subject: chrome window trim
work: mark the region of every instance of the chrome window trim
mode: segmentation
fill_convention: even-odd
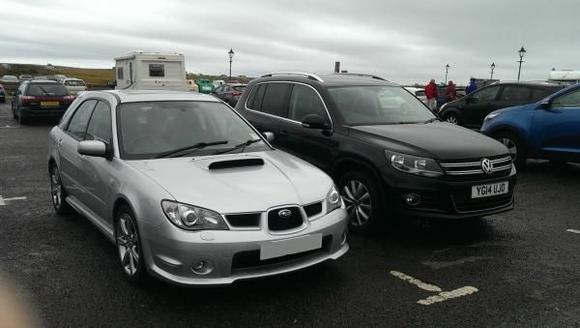
[[[323,105],[331,125],[330,129],[334,132],[334,123],[331,116],[327,106],[325,102],[319,92],[315,88],[308,84],[300,82],[290,81],[265,81],[257,83],[252,88],[248,94],[244,103],[244,109],[252,112],[261,114],[275,118],[281,119],[292,123],[299,124],[301,127],[302,122],[298,122],[298,121],[283,117],[267,113],[249,108],[247,103],[251,95],[258,86],[258,85],[272,83],[277,83],[296,84],[305,86],[310,88],[316,93]]]

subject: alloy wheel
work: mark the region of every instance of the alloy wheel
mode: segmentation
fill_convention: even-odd
[[[445,120],[450,123],[458,125],[456,124],[458,124],[458,120],[456,116],[454,115],[450,115],[446,116]]]
[[[62,189],[62,185],[59,173],[57,168],[53,167],[51,170],[50,176],[50,180],[51,196],[54,207],[58,210],[62,207],[63,202],[62,195],[63,197]]]
[[[349,180],[344,185],[342,190],[343,198],[346,204],[346,209],[350,216],[352,225],[358,227],[364,226],[368,221],[371,216],[372,207],[370,194],[368,189],[362,182],[355,180]]]
[[[517,151],[518,151],[516,143],[511,139],[506,137],[503,137],[499,139],[500,143],[501,141],[508,149],[513,162],[514,161],[517,159]]]
[[[137,231],[132,219],[129,214],[125,213],[118,218],[117,222],[116,235],[117,245],[122,267],[127,275],[132,276],[136,274],[139,267],[140,256],[139,247],[139,243]]]

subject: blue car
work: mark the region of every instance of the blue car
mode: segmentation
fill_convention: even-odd
[[[527,158],[546,159],[559,163],[566,162],[575,162],[580,163],[580,84],[576,84],[553,94],[535,103],[501,109],[488,114],[481,128],[481,132],[496,139],[504,144],[508,148],[516,166],[523,166]]]

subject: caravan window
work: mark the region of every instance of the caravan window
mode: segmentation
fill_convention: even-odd
[[[117,67],[117,79],[120,80],[124,79],[123,68],[124,67]]]
[[[163,77],[165,76],[164,71],[164,65],[162,64],[149,64],[149,76],[152,77]]]

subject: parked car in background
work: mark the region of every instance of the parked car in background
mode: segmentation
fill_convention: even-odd
[[[0,84],[0,103],[5,103],[6,101],[6,92],[2,84]]]
[[[274,145],[304,159],[321,168],[334,178],[344,199],[351,218],[350,227],[359,231],[372,231],[377,224],[391,217],[401,215],[454,219],[484,216],[513,209],[513,192],[516,181],[516,171],[506,148],[498,142],[479,133],[439,121],[433,113],[415,97],[401,87],[376,76],[349,74],[336,74],[320,76],[308,73],[271,73],[251,81],[235,109],[261,131],[271,131],[275,133]]]
[[[502,142],[509,150],[516,164],[522,167],[527,158],[548,159],[557,162],[580,162],[580,85],[573,85],[537,102],[530,104],[505,108],[491,113],[485,118],[481,132]]]
[[[237,83],[235,84],[231,84],[223,84],[214,89],[212,93],[213,95],[227,103],[233,107],[235,107],[238,101],[246,87],[246,84]]]
[[[447,103],[441,107],[439,114],[444,120],[451,123],[473,128],[480,128],[485,117],[490,113],[498,109],[518,105],[526,104],[535,102],[563,88],[565,86],[547,82],[498,82],[479,89],[460,99]]]
[[[5,83],[18,83],[19,81],[17,76],[13,75],[4,75],[0,81],[0,82]]]
[[[22,74],[24,75],[19,75],[18,79],[21,81],[30,80],[32,80],[32,75],[26,74]]]
[[[54,78],[60,83],[63,83],[66,78],[67,80],[67,76],[62,74],[56,74],[55,76],[54,74]]]
[[[74,78],[65,78],[62,82],[62,83],[71,95],[75,95],[76,96],[79,92],[86,91],[87,87],[85,83],[82,79]]]
[[[12,113],[14,119],[18,119],[19,123],[24,124],[33,118],[46,117],[61,117],[72,102],[75,97],[70,95],[64,86],[56,81],[46,80],[32,80],[22,82],[17,89],[12,100]]]
[[[424,88],[412,87],[404,87],[406,90],[410,92],[414,95],[425,104],[427,104],[427,99],[426,97]]]
[[[129,281],[139,281],[149,274],[180,285],[210,285],[229,284],[239,279],[262,277],[294,271],[342,256],[349,248],[346,239],[348,219],[344,204],[330,177],[320,170],[300,159],[275,149],[234,110],[211,96],[187,92],[147,91],[118,91],[90,92],[81,94],[59,124],[50,131],[48,160],[53,204],[57,213],[62,214],[74,209],[88,218],[116,245],[119,267]]]

